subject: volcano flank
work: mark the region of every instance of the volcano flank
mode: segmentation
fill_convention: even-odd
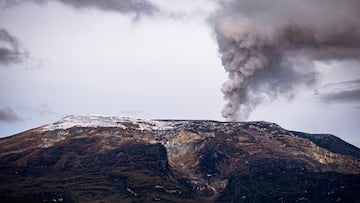
[[[353,146],[332,135],[322,134],[311,134],[287,130],[274,123],[264,122],[222,122],[202,120],[147,120],[122,117],[100,116],[68,116],[57,122],[43,126],[8,137],[0,139],[0,198],[2,202],[220,202],[360,202],[360,149]]]

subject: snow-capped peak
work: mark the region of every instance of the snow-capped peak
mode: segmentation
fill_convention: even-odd
[[[171,129],[173,122],[159,121],[142,119],[126,117],[115,116],[93,115],[70,115],[72,116],[67,116],[62,119],[61,120],[51,124],[43,126],[42,128],[44,131],[47,130],[68,129],[74,127],[114,127],[126,129],[126,125],[130,123],[130,124],[138,126],[137,130],[162,130]]]

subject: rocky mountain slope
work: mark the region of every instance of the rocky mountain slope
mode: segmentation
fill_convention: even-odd
[[[186,202],[360,202],[360,150],[353,146],[331,135],[315,135],[285,130],[274,123],[262,122],[223,122],[192,120],[146,120],[121,117],[93,116],[69,116],[57,122],[34,129],[12,136],[0,139],[0,198],[2,202]]]

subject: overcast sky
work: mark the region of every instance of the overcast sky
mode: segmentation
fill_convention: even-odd
[[[316,15],[322,3],[337,4],[332,0],[319,0],[319,5],[309,8],[306,0],[303,5],[286,6],[287,12],[279,12],[264,1],[256,0],[257,4],[252,4],[245,0],[224,1],[230,4],[218,3],[214,0],[183,0],[179,1],[153,0],[124,0],[92,1],[70,0],[22,0],[12,1],[0,0],[0,136],[6,136],[58,120],[67,115],[103,114],[158,119],[262,120],[278,123],[284,128],[312,133],[331,133],[359,147],[360,143],[360,45],[358,16],[342,14],[353,8],[358,9],[351,0],[342,1],[344,6],[335,5],[321,11],[337,8],[338,17],[329,15],[326,19],[340,19],[341,24],[356,27],[341,33],[341,40],[320,39],[324,32],[334,26]],[[288,23],[281,19],[295,17],[299,7],[300,15],[307,11],[314,20],[316,40],[303,35],[293,38],[302,40],[300,46],[287,36],[286,40],[279,40],[282,35],[271,31]],[[257,51],[245,51],[261,58],[261,62],[246,61],[240,63],[244,49],[253,49]],[[239,68],[243,63],[260,64],[252,71]],[[277,55],[268,56],[260,47],[271,47]],[[246,45],[240,43],[250,39],[261,39],[261,46],[248,41]],[[270,22],[255,14],[266,13],[273,18]],[[296,24],[310,26],[305,17]],[[229,105],[239,105],[233,112],[226,111]],[[275,6],[285,0],[275,0]],[[241,82],[235,80],[241,72]],[[309,73],[316,78],[310,81]]]

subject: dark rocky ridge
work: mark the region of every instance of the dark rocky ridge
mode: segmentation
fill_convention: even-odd
[[[285,130],[274,123],[258,122],[228,123],[230,122],[169,120],[155,121],[114,117],[90,116],[69,116],[58,122],[12,136],[0,139],[0,198],[2,202],[158,202],[360,202],[360,150],[353,146],[331,135],[315,135]]]
[[[310,140],[319,146],[324,148],[332,152],[351,156],[358,158],[360,158],[360,154],[358,148],[348,143],[347,143],[339,138],[329,134],[311,134],[300,132],[292,131],[293,135],[301,137]]]

